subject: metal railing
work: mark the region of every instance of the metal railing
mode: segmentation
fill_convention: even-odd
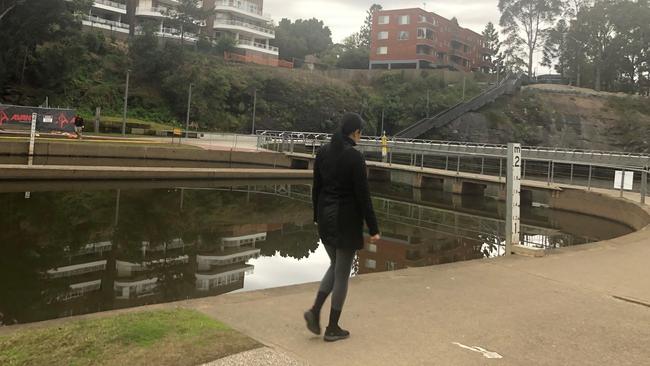
[[[117,28],[124,29],[129,29],[129,25],[127,24],[116,21],[113,21],[101,18],[94,16],[84,15],[81,19],[92,23],[94,23],[106,25]]]
[[[605,158],[609,156],[626,155],[618,152],[600,153],[600,161],[588,161],[588,159],[575,159],[576,155],[567,154],[566,151],[548,148],[524,148],[522,152],[523,159],[522,172],[522,179],[544,182],[548,184],[562,184],[579,186],[588,188],[614,189],[614,180],[617,174],[634,173],[632,191],[639,193],[643,204],[647,195],[647,177],[650,165],[650,156],[638,154],[630,161],[612,159],[616,163],[609,163]],[[399,142],[392,140],[388,142],[388,155],[384,158],[381,154],[382,147],[380,138],[373,137],[362,140],[358,148],[366,154],[367,161],[384,161],[390,164],[413,166],[421,169],[428,168],[454,171],[458,174],[469,173],[496,176],[505,181],[507,161],[506,148],[499,145],[477,144],[468,145],[463,149],[439,149],[438,146],[419,142]],[[302,152],[315,156],[317,148],[331,140],[331,135],[323,133],[314,133],[258,131],[258,146],[281,152]],[[622,196],[627,189],[619,187]],[[537,154],[538,150],[544,151],[543,157]],[[597,156],[588,154],[581,157]]]
[[[243,27],[273,36],[275,36],[275,31],[272,29],[263,27],[249,23],[236,20],[228,19],[221,19],[217,18],[214,22],[214,27],[216,28],[220,25],[229,25]]]
[[[246,1],[234,0],[216,0],[215,3],[215,7],[223,6],[227,7],[236,8],[244,11],[249,13],[264,17],[268,17],[267,15],[263,14],[262,10],[257,4]]]
[[[169,15],[172,10],[167,8],[161,7],[149,7],[151,8],[143,7],[137,7],[136,10],[136,15],[145,15],[154,14],[158,17],[158,13],[161,17],[169,17]]]
[[[249,40],[239,39],[237,42],[238,45],[246,45],[271,51],[275,52],[279,51],[278,47],[271,46],[267,46],[266,44],[254,42]]]
[[[94,0],[95,3],[104,5],[112,7],[117,8],[124,10],[126,10],[126,4],[116,2],[108,0]]]
[[[443,127],[465,114],[469,112],[474,111],[492,102],[502,95],[513,92],[520,84],[520,75],[511,75],[492,88],[485,91],[467,102],[463,101],[432,117],[423,119],[417,122],[396,134],[397,137],[414,138],[418,137],[433,129]]]

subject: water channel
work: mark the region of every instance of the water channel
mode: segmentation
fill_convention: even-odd
[[[309,182],[240,182],[227,184],[206,182],[96,183],[58,183],[0,185],[0,326],[165,302],[318,281],[329,264],[327,255],[319,244],[312,218]],[[383,238],[360,252],[354,264],[353,275],[493,257],[503,254],[505,206],[501,203],[485,197],[462,197],[431,190],[415,190],[411,187],[372,183],[373,200]],[[608,239],[630,233],[632,229],[622,224],[594,217],[536,207],[523,208],[523,240],[527,245],[549,248],[561,247]]]

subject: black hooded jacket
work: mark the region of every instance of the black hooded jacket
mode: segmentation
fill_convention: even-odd
[[[318,223],[319,234],[324,244],[335,248],[360,250],[364,247],[363,230],[364,219],[368,227],[370,235],[373,236],[379,233],[376,217],[373,208],[368,186],[366,165],[363,154],[354,148],[355,142],[347,137],[343,137],[339,146],[334,146],[334,142],[323,146],[319,151],[316,158],[314,170],[314,178],[312,195],[314,210],[314,221]]]

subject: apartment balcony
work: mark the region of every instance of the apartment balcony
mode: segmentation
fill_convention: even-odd
[[[167,15],[170,9],[161,7],[151,7],[153,8],[145,7],[137,7],[135,15],[138,16],[148,17],[161,19],[166,18],[171,18]]]
[[[127,14],[126,5],[123,3],[107,0],[95,0],[93,6],[95,8],[101,9],[125,15]]]
[[[179,29],[171,28],[162,28],[161,30],[156,32],[155,34],[160,37],[165,38],[170,38],[174,39],[181,40],[181,31]],[[190,32],[185,32],[182,36],[183,36],[183,40],[188,41],[193,43],[198,41],[198,35]]]
[[[272,46],[247,40],[240,39],[238,41],[237,48],[249,50],[261,52],[277,56],[279,55],[279,48]]]
[[[127,24],[109,20],[93,16],[86,15],[82,17],[82,24],[87,27],[96,28],[128,34],[129,32],[129,25]]]
[[[272,21],[271,17],[263,13],[261,8],[256,4],[247,1],[233,0],[215,0],[215,11],[220,12],[224,12],[233,13],[242,16],[254,19],[259,21],[270,22]]]
[[[216,19],[214,22],[214,29],[220,29],[240,32],[257,38],[271,39],[275,39],[275,32],[273,29],[262,27],[249,23],[235,20],[227,19]]]

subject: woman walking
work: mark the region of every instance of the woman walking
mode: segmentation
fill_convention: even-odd
[[[314,179],[312,195],[314,210],[314,221],[318,226],[319,235],[330,259],[331,263],[323,278],[313,307],[304,313],[308,329],[315,334],[321,334],[320,314],[323,304],[330,293],[332,294],[330,315],[324,338],[325,341],[336,341],[349,337],[349,332],[341,328],[338,323],[348,290],[348,282],[353,261],[357,251],[364,247],[363,222],[367,224],[372,242],[380,239],[376,217],[373,209],[368,187],[366,166],[364,156],[353,147],[361,140],[362,119],[358,114],[348,113],[343,116],[340,129],[332,138],[331,142],[320,149],[316,158],[314,170]]]

